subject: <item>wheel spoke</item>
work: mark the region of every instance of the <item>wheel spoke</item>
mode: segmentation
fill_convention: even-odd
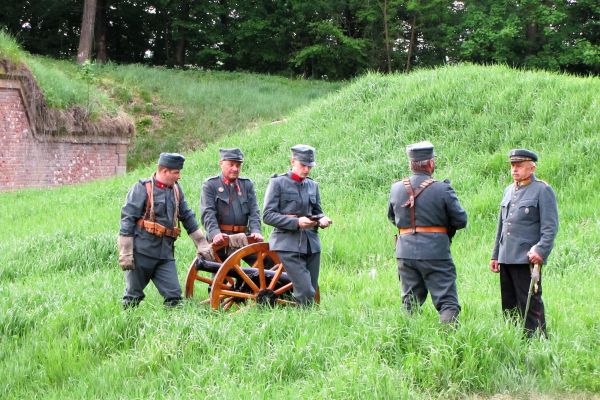
[[[279,296],[280,295],[291,289],[292,289],[293,286],[291,282],[274,291],[275,294]]]
[[[273,290],[274,290],[277,283],[283,271],[283,266],[282,264],[278,264],[276,265],[277,269],[276,272],[272,279],[268,288],[268,289]]]
[[[238,264],[236,263],[233,267],[234,269],[238,274],[244,281],[253,291],[254,293],[258,293],[259,289],[256,285],[248,276]]]
[[[238,298],[251,299],[255,299],[257,295],[249,293],[239,292],[228,290],[221,290],[219,294],[222,296],[228,296]]]
[[[258,269],[259,279],[260,288],[261,290],[266,288],[266,283],[264,265],[264,259],[265,253],[261,252],[257,254],[256,268]]]

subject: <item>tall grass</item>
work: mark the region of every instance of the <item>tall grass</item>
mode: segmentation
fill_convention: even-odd
[[[302,142],[317,147],[317,163],[312,175],[320,184],[323,207],[335,224],[322,233],[321,305],[312,309],[263,309],[251,306],[236,313],[212,312],[198,302],[207,297],[203,289],[180,309],[166,311],[156,290],[149,285],[146,299],[138,309],[125,312],[118,307],[124,279],[115,259],[120,206],[131,183],[151,173],[151,168],[139,169],[121,178],[49,190],[27,190],[0,194],[0,271],[0,397],[11,398],[260,398],[413,399],[505,396],[519,398],[592,398],[600,392],[600,298],[597,294],[600,254],[600,221],[595,200],[600,182],[591,167],[599,163],[600,87],[599,79],[467,65],[399,75],[366,75],[337,94],[316,101],[290,115],[286,122],[241,131],[188,156],[181,181],[190,204],[197,210],[201,180],[218,172],[218,147],[239,145],[246,155],[243,174],[253,179],[261,199],[271,174],[287,170],[290,145]],[[453,244],[462,312],[456,330],[443,329],[429,300],[420,314],[410,317],[401,311],[392,236],[394,231],[386,217],[388,192],[392,182],[408,174],[404,145],[426,139],[435,143],[438,160],[437,179],[450,178],[469,216],[469,226],[457,235]],[[510,181],[506,156],[510,147],[530,147],[541,155],[537,175],[552,184],[558,196],[561,225],[555,248],[544,273],[544,296],[551,339],[524,341],[519,328],[502,320],[498,276],[487,271],[501,191]],[[181,282],[194,255],[193,244],[183,235],[176,249]]]

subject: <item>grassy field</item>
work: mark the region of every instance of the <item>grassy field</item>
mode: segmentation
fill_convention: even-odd
[[[117,264],[116,241],[120,209],[129,185],[153,172],[150,167],[137,169],[125,177],[51,190],[29,190],[0,194],[0,341],[0,398],[132,398],[281,399],[571,398],[597,398],[600,391],[600,297],[598,293],[600,253],[600,221],[597,209],[600,177],[592,167],[600,162],[600,80],[537,72],[521,72],[502,67],[463,66],[416,72],[409,75],[367,75],[333,95],[315,101],[291,114],[284,123],[262,125],[253,130],[242,130],[196,152],[188,153],[181,183],[190,202],[197,211],[201,180],[216,173],[219,146],[240,146],[247,157],[243,173],[254,180],[261,199],[271,174],[287,170],[290,146],[303,141],[316,147],[318,164],[312,175],[320,184],[323,208],[336,223],[322,234],[321,305],[312,309],[246,308],[236,313],[212,312],[199,302],[207,297],[204,290],[178,310],[167,310],[153,285],[146,290],[147,298],[138,309],[123,312],[119,302],[125,282]],[[429,300],[420,315],[409,317],[401,311],[392,237],[394,230],[385,217],[390,184],[408,173],[404,145],[426,139],[435,143],[438,156],[437,179],[450,178],[469,216],[469,228],[458,233],[452,245],[463,312],[456,330],[443,329]],[[556,246],[544,272],[544,291],[550,340],[522,340],[519,329],[502,321],[498,277],[487,270],[502,189],[510,182],[506,158],[509,148],[530,147],[539,153],[538,177],[549,182],[557,192],[561,224]],[[194,255],[192,242],[183,234],[176,249],[181,282]]]

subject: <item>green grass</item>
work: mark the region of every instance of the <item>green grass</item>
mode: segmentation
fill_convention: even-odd
[[[366,75],[334,95],[319,99],[289,115],[286,122],[244,129],[197,152],[188,152],[181,182],[189,202],[197,211],[201,181],[218,172],[218,147],[239,145],[246,153],[243,174],[253,179],[261,199],[271,174],[287,170],[290,145],[302,142],[317,147],[317,163],[312,175],[320,184],[323,207],[335,224],[322,233],[321,306],[309,310],[248,308],[236,313],[212,312],[198,302],[207,297],[204,290],[178,310],[165,310],[154,286],[146,288],[147,298],[138,309],[124,313],[118,304],[125,282],[115,260],[120,208],[130,184],[153,171],[143,167],[121,178],[49,190],[26,190],[0,195],[0,290],[0,398],[171,398],[242,399],[301,398],[370,399],[483,398],[499,395],[511,398],[597,398],[600,388],[600,298],[596,292],[600,276],[600,221],[596,207],[600,179],[592,168],[600,163],[600,80],[553,74],[464,65],[401,75]],[[434,142],[438,156],[437,179],[450,178],[469,216],[469,228],[458,233],[453,244],[462,312],[457,330],[443,329],[429,300],[420,315],[409,317],[402,312],[393,246],[393,228],[386,218],[388,192],[392,182],[408,174],[404,145],[426,139]],[[505,156],[512,147],[529,147],[540,153],[538,176],[551,184],[557,193],[561,225],[555,248],[544,273],[544,294],[551,340],[522,341],[519,328],[505,322],[501,315],[498,277],[487,270],[502,189],[511,182]],[[183,235],[176,249],[181,282],[194,255],[192,242]]]

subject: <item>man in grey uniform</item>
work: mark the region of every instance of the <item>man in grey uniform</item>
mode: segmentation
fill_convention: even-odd
[[[208,239],[217,245],[222,244],[227,236],[242,233],[248,233],[255,241],[263,241],[261,231],[260,212],[253,184],[250,179],[239,176],[244,158],[242,151],[238,148],[222,149],[220,151],[220,162],[221,174],[207,179],[202,185],[200,209],[202,222],[207,232]],[[218,254],[223,261],[226,257],[227,249],[222,249]]]
[[[269,239],[270,249],[276,251],[285,267],[287,273],[293,283],[293,296],[298,303],[305,305],[313,303],[318,286],[321,245],[318,233],[318,228],[326,228],[332,224],[331,220],[323,214],[320,202],[319,186],[308,175],[315,164],[315,149],[311,146],[299,144],[292,147],[291,170],[286,173],[272,176],[265,195],[263,217],[265,223],[275,228]]]
[[[176,306],[181,300],[181,289],[178,279],[174,255],[174,243],[180,233],[179,222],[183,223],[184,227],[196,245],[198,255],[208,259],[212,259],[209,245],[198,225],[194,213],[188,206],[183,192],[178,183],[185,159],[182,155],[174,153],[161,153],[157,170],[150,178],[141,180],[132,186],[127,195],[125,203],[121,211],[121,220],[118,241],[120,266],[125,272],[126,289],[123,298],[124,307],[136,306],[145,298],[144,290],[151,279],[165,300],[165,306]]]
[[[450,247],[451,240],[456,231],[465,227],[467,223],[467,214],[460,204],[455,192],[448,181],[436,181],[431,177],[435,169],[434,146],[429,142],[425,141],[407,146],[406,150],[412,175],[402,181],[394,183],[391,188],[388,209],[388,218],[399,230],[396,245],[396,255],[398,266],[398,272],[402,288],[402,305],[410,312],[424,303],[429,291],[433,303],[439,314],[441,323],[452,323],[456,320],[460,310],[456,286],[456,269],[451,256]]]
[[[525,331],[528,336],[532,336],[538,328],[542,335],[546,336],[546,326],[544,306],[542,299],[541,275],[538,285],[538,292],[532,294],[528,315],[524,316],[531,278],[530,267],[535,264],[542,265],[550,255],[558,229],[558,213],[555,193],[548,184],[536,178],[534,174],[538,157],[533,151],[522,149],[514,149],[509,152],[509,160],[511,164],[511,172],[514,182],[505,189],[501,203],[496,236],[490,264],[490,271],[500,274],[502,309],[508,315],[518,312],[521,318],[525,318]]]

